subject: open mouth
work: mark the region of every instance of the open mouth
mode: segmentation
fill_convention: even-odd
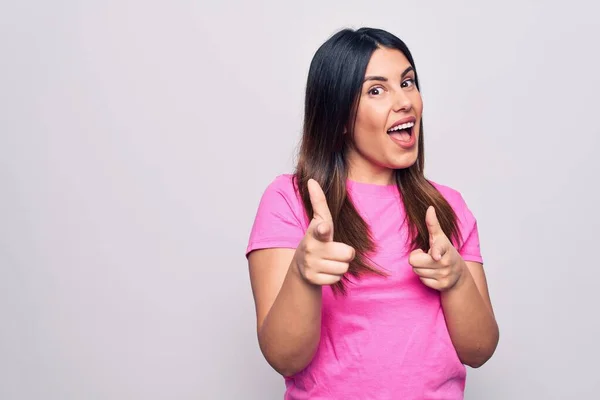
[[[399,142],[404,142],[409,143],[412,139],[415,122],[408,122],[403,124],[397,125],[387,131],[388,135],[389,135],[394,139]]]

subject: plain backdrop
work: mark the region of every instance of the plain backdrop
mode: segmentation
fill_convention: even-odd
[[[256,341],[254,308],[244,252],[260,196],[275,175],[292,171],[301,127],[304,89],[309,63],[318,46],[340,28],[367,26],[384,28],[404,39],[414,54],[422,85],[426,146],[426,176],[460,191],[478,219],[489,286],[502,334],[496,355],[479,370],[468,369],[467,399],[504,400],[599,399],[600,314],[598,310],[600,205],[599,116],[600,71],[598,5],[590,1],[418,1],[303,1],[57,1],[3,1],[0,16],[0,400],[201,399],[282,399],[284,382],[264,361]]]

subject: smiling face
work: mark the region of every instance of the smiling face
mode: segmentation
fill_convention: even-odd
[[[352,134],[352,143],[347,154],[350,179],[367,183],[388,184],[393,182],[393,170],[407,168],[417,162],[419,131],[423,106],[421,96],[416,86],[414,70],[407,58],[398,49],[378,48],[373,53],[367,67],[364,82],[360,93],[354,128]]]

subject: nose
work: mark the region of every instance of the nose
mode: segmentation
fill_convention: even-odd
[[[396,93],[394,101],[394,111],[399,112],[406,112],[411,110],[412,108],[412,102],[410,96],[402,90],[400,90]]]

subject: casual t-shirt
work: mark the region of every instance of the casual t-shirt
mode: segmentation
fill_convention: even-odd
[[[459,359],[449,336],[441,305],[439,292],[424,285],[408,264],[407,229],[404,222],[405,212],[396,186],[360,183],[347,180],[348,195],[362,217],[368,224],[378,249],[370,256],[377,267],[385,270],[389,276],[365,275],[358,279],[352,277],[345,296],[335,296],[330,286],[322,286],[322,325],[320,341],[316,354],[306,368],[293,376],[285,377],[286,390],[285,399],[387,400],[463,399],[466,371]],[[274,248],[296,248],[305,234],[309,223],[299,194],[295,191],[292,174],[283,174],[275,178],[264,191],[251,232],[246,255],[255,249]],[[482,262],[476,220],[459,192],[446,186],[431,182],[450,204],[457,215],[463,244],[457,249],[465,261]]]

